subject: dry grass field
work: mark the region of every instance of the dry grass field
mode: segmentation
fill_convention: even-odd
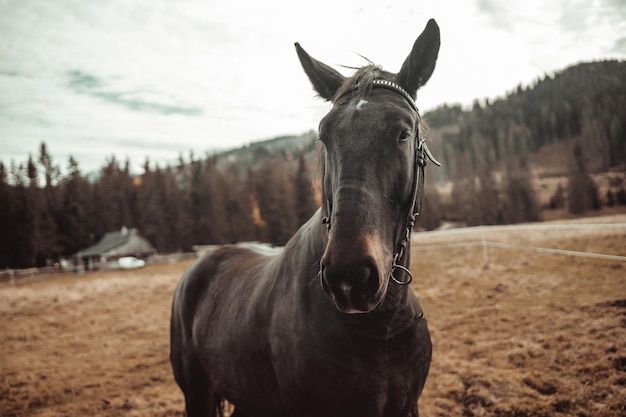
[[[532,246],[626,256],[626,228],[597,227],[574,229],[499,230],[477,229],[460,233],[423,233],[414,237],[413,254],[414,289],[422,301],[431,329],[435,349],[431,371],[420,405],[422,417],[469,416],[529,417],[534,416],[626,416],[626,261],[534,252]],[[172,378],[168,358],[168,322],[172,291],[189,261],[174,264],[149,266],[140,270],[99,272],[80,275],[54,275],[28,282],[5,283],[0,286],[0,415],[5,417],[118,416],[183,416],[183,398]],[[626,223],[626,215],[576,220],[567,223]],[[520,246],[504,248],[491,246],[483,248],[480,242],[498,242]]]

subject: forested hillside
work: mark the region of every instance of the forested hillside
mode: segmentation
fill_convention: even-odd
[[[458,106],[443,106],[425,115],[431,130],[430,135],[441,142],[438,147],[449,178],[453,179],[465,177],[470,169],[471,173],[484,168],[491,170],[521,159],[527,159],[542,147],[556,142],[575,140],[579,142],[588,158],[591,170],[603,170],[626,161],[626,62],[614,61],[577,64],[552,76],[546,76],[530,86],[524,87],[520,86],[505,97],[481,103],[476,101],[471,110],[465,110]]]
[[[0,268],[39,266],[73,254],[97,241],[107,232],[126,227],[137,228],[160,252],[187,251],[194,245],[256,240],[282,245],[319,205],[319,197],[313,184],[316,177],[316,134],[309,133],[299,137],[283,137],[205,158],[181,157],[175,166],[158,166],[147,160],[140,175],[132,175],[127,163],[109,157],[96,177],[87,176],[73,157],[68,159],[64,176],[44,143],[28,161],[0,161]],[[542,208],[534,191],[532,168],[537,168],[536,152],[550,145],[562,144],[571,162],[559,169],[570,177],[568,184],[558,190],[550,204],[557,208],[567,206],[572,214],[598,208],[605,202],[626,204],[626,192],[622,183],[616,180],[614,194],[600,196],[589,173],[626,163],[626,62],[606,61],[577,65],[552,76],[547,76],[528,87],[519,87],[504,98],[474,104],[473,109],[464,109],[457,105],[441,107],[426,114],[430,147],[444,168],[428,168],[427,206],[420,220],[420,227],[433,229],[444,220],[459,221],[469,225],[511,223],[540,220]],[[452,192],[445,198],[431,185],[453,182]]]

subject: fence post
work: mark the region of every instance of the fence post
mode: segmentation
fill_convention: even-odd
[[[484,264],[485,268],[489,263],[488,248],[485,235],[485,231],[484,227],[481,227],[481,241],[482,249]]]

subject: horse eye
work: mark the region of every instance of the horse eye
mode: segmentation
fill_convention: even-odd
[[[410,132],[406,131],[403,131],[400,135],[398,139],[399,142],[405,142],[409,139],[411,135]]]

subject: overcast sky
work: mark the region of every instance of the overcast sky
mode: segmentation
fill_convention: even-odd
[[[315,128],[330,106],[316,97],[295,55],[293,44],[297,40],[312,55],[348,75],[350,71],[338,65],[363,66],[362,55],[396,73],[429,18],[436,18],[443,34],[439,60],[431,81],[418,93],[418,104],[424,111],[446,103],[471,104],[472,100],[501,96],[516,87],[579,62],[610,58],[626,59],[626,0],[429,0],[359,1],[319,0],[307,3],[290,0],[0,0],[0,161],[26,162],[29,153],[36,155],[40,143],[45,140],[57,164],[65,168],[69,154],[77,158],[84,173],[102,167],[106,157],[115,154],[120,161],[129,157],[136,171],[147,157],[163,166],[192,150],[198,157],[211,150],[236,147],[253,141],[286,134],[298,134]]]

